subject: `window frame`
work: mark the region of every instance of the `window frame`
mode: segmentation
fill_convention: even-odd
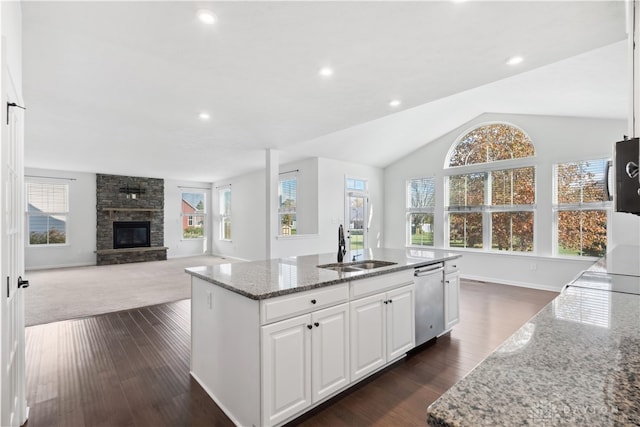
[[[25,205],[26,223],[26,245],[29,247],[60,247],[69,245],[69,228],[70,206],[69,202],[70,198],[70,187],[69,183],[62,183],[46,180],[31,179],[26,181],[24,189],[25,193],[24,201]],[[35,212],[29,210],[30,199],[29,198],[29,185],[41,185],[60,186],[64,187],[65,198],[64,203],[67,211],[43,211]],[[47,243],[31,243],[31,218],[42,217],[46,218],[55,217],[64,217],[64,222],[65,226],[64,233],[65,241],[62,243],[49,243],[50,233],[50,228],[47,227]]]
[[[299,175],[298,171],[293,171],[289,172],[286,172],[279,175],[278,184],[278,208],[277,212],[278,230],[278,238],[284,238],[291,237],[297,235],[298,211],[298,204],[299,200],[298,196],[299,192]],[[295,207],[283,208],[280,199],[282,192],[282,183],[285,181],[290,181],[295,179]],[[282,217],[285,215],[294,215],[296,227],[294,229],[296,233],[284,234],[283,232],[284,226],[282,222]]]
[[[424,248],[431,248],[435,247],[435,211],[437,191],[437,180],[435,176],[424,176],[420,177],[415,177],[406,179],[405,184],[405,191],[406,201],[405,205],[406,209],[405,216],[405,232],[406,238],[405,242],[407,247]],[[415,214],[431,214],[433,217],[432,245],[421,245],[413,243],[411,231],[411,216]],[[428,180],[432,181],[432,198],[433,202],[431,206],[419,207],[411,207],[411,183],[419,180]]]
[[[612,160],[607,156],[599,156],[574,160],[568,160],[560,162],[556,162],[551,165],[552,173],[552,212],[553,217],[552,238],[552,253],[554,257],[573,259],[598,259],[600,256],[577,254],[560,254],[559,229],[559,212],[574,211],[580,212],[597,211],[603,211],[606,216],[606,247],[604,253],[610,246],[610,231],[612,224],[613,200],[607,200],[591,202],[561,203],[558,202],[558,179],[557,170],[560,165],[574,164],[578,164],[597,161],[605,164],[603,173],[607,174],[607,169],[606,163]],[[605,180],[610,182],[610,175],[604,177]],[[581,243],[580,253],[583,249]],[[608,170],[611,175],[612,170]],[[581,186],[581,191],[583,190],[583,186]],[[605,185],[609,184],[606,181]]]
[[[232,241],[232,220],[231,222],[232,214],[232,200],[231,185],[226,186],[218,188],[219,212],[219,216],[220,220],[219,227],[219,241]],[[229,194],[228,201],[228,209],[226,209],[226,201],[225,194],[227,193]],[[225,224],[228,224],[228,237],[226,234],[227,229]]]
[[[183,227],[181,231],[181,240],[189,241],[206,239],[208,230],[207,223],[207,218],[208,214],[207,209],[207,191],[196,191],[187,188],[181,191],[181,216],[183,224]],[[185,201],[184,196],[186,194],[201,194],[203,203],[203,211],[190,213],[188,212],[184,212],[182,204]],[[193,237],[185,237],[184,220],[185,216],[187,219],[187,227],[193,227],[196,222],[194,218],[201,218],[203,232],[201,236]]]
[[[537,173],[537,158],[535,145],[526,132],[518,126],[505,122],[492,122],[479,124],[463,132],[451,146],[445,158],[445,164],[443,169],[444,183],[444,247],[456,250],[466,250],[505,254],[520,254],[535,255],[537,251],[537,200],[538,196],[537,185],[538,180]],[[534,154],[531,156],[454,166],[449,166],[450,160],[460,142],[470,133],[477,129],[492,125],[506,125],[516,128],[528,138],[534,149]],[[510,241],[510,250],[502,250],[493,248],[492,213],[533,212],[532,234],[532,251],[513,251],[513,240]],[[507,205],[492,205],[492,173],[502,171],[518,169],[533,168],[534,178],[533,177],[534,199],[533,204]],[[467,247],[465,242],[465,247],[452,247],[450,242],[451,232],[451,214],[467,214],[469,213],[480,213],[482,217],[482,248]],[[454,206],[450,205],[451,188],[450,183],[452,177],[473,174],[483,174],[483,203],[479,205],[472,205]]]

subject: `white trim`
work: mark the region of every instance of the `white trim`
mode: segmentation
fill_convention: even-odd
[[[212,253],[211,256],[217,257],[225,259],[228,259],[236,261],[247,262],[252,261],[249,259],[242,258],[230,256],[225,254],[217,253]],[[191,256],[193,255],[188,255]]]
[[[545,285],[523,282],[518,282],[510,280],[504,280],[480,276],[470,275],[460,275],[461,279],[463,279],[482,282],[493,283],[510,286],[523,287],[533,289],[543,290],[547,291],[560,292],[565,285],[566,284],[561,285],[559,288],[555,286],[551,285]]]
[[[316,239],[320,237],[320,235],[318,234],[294,234],[296,235],[291,235],[287,236],[281,235],[276,236],[276,239],[281,240],[297,240],[312,239]]]
[[[53,269],[66,268],[79,267],[96,266],[96,263],[70,263],[68,264],[63,264],[45,265],[41,265],[29,268],[24,271],[28,272],[33,271]]]

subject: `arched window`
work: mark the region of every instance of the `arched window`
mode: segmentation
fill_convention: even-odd
[[[531,157],[536,153],[533,144],[529,138],[521,129],[505,123],[495,123],[478,127],[463,135],[454,146],[448,157],[448,167],[452,167],[493,162],[495,161]]]
[[[446,184],[446,198],[448,233],[448,246],[454,248],[472,248],[505,251],[530,252],[534,251],[535,169],[534,163],[535,148],[531,140],[521,129],[506,123],[492,123],[480,126],[462,135],[451,148],[445,164]]]

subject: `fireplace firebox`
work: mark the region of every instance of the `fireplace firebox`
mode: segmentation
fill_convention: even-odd
[[[127,248],[150,247],[151,242],[150,233],[151,226],[149,221],[115,221],[113,224],[113,249]]]

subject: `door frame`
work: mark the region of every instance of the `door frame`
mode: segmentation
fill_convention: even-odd
[[[345,175],[344,184],[344,209],[345,215],[344,217],[346,238],[350,238],[351,231],[350,222],[351,216],[350,203],[350,199],[352,196],[364,198],[364,204],[363,209],[365,218],[363,218],[363,226],[362,230],[363,234],[363,247],[360,255],[364,255],[364,250],[368,248],[368,231],[370,227],[370,221],[371,221],[369,209],[369,180],[365,178]],[[364,183],[364,188],[360,189],[350,188],[348,184],[348,180],[356,180]],[[347,244],[348,256],[347,260],[351,260],[354,255],[358,257],[358,251],[351,256],[351,246],[350,242]]]
[[[0,171],[0,208],[2,212],[0,219],[0,277],[2,281],[0,303],[0,376],[2,380],[0,386],[0,424],[13,427],[23,425],[28,419],[28,408],[26,401],[24,306],[24,295],[18,283],[18,277],[24,276],[24,140],[24,113],[23,100],[8,67],[6,37],[2,36],[0,47],[0,94],[2,114],[0,137],[0,163],[3,167]],[[11,118],[19,120],[13,123]]]

